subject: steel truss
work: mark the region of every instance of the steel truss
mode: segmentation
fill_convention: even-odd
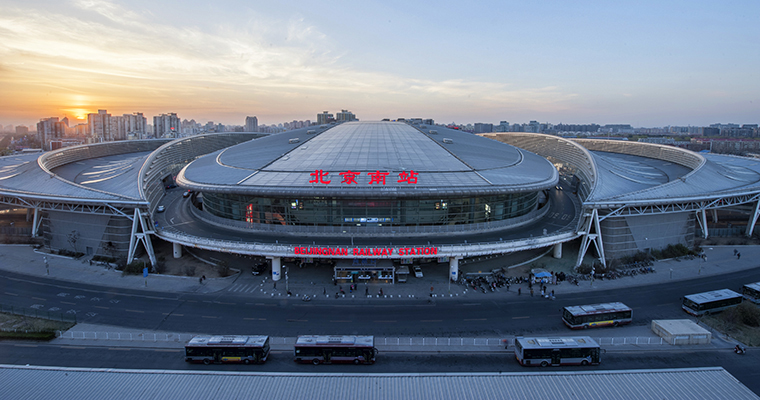
[[[113,202],[103,201],[99,202],[85,199],[80,199],[69,201],[54,199],[27,198],[18,196],[0,195],[0,203],[34,210],[32,237],[36,237],[41,225],[42,219],[39,212],[43,210],[98,215],[115,215],[126,218],[132,222],[132,227],[128,257],[128,263],[132,263],[137,247],[137,243],[142,243],[150,259],[152,266],[156,266],[156,257],[149,236],[154,233],[151,226],[148,210],[149,204],[145,202]]]
[[[599,254],[602,265],[606,266],[606,262],[603,249],[603,241],[599,223],[607,218],[616,217],[651,215],[688,212],[695,212],[697,221],[700,225],[704,238],[708,238],[707,217],[706,211],[710,210],[714,212],[718,209],[751,203],[755,204],[747,225],[746,235],[751,236],[755,225],[760,215],[760,193],[748,193],[732,196],[725,196],[687,201],[676,202],[664,204],[630,204],[620,205],[612,203],[583,203],[583,216],[579,224],[580,229],[578,233],[583,236],[576,267],[580,266],[591,242],[593,242]]]

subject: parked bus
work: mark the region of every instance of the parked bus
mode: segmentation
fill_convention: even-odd
[[[684,296],[682,306],[685,311],[695,316],[699,316],[712,313],[716,313],[741,304],[743,296],[729,289],[718,290]]]
[[[569,306],[564,308],[562,317],[563,321],[569,328],[574,329],[608,326],[616,326],[628,324],[632,322],[632,309],[620,302],[576,306]]]
[[[308,336],[299,336],[296,341],[294,352],[294,362],[309,363],[316,365],[323,363],[327,364],[336,363],[373,364],[378,351],[374,346],[374,336],[324,336],[310,335]]]
[[[760,304],[760,281],[755,283],[747,284],[743,286],[742,291],[742,296],[746,299],[756,304]]]
[[[197,336],[192,338],[185,346],[185,362],[202,362],[207,365],[211,363],[242,363],[246,364],[255,363],[264,363],[267,359],[270,352],[269,336],[236,336],[229,335],[225,336]]]
[[[591,337],[584,337],[556,338],[527,338],[519,337],[515,339],[515,356],[518,362],[524,366],[539,366],[544,367],[548,366],[575,365],[598,365],[601,360],[601,348]]]

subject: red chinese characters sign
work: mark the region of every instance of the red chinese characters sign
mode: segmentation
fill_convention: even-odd
[[[315,170],[310,176],[309,183],[316,184],[322,184],[327,185],[333,181],[327,177],[331,173],[321,170]],[[412,170],[399,172],[397,183],[418,184],[418,173]],[[370,177],[369,184],[372,185],[386,185],[386,177],[391,174],[388,172],[375,171],[366,173]],[[356,178],[362,174],[362,172],[348,171],[338,173],[342,178],[341,183],[349,185],[353,184],[358,185]]]
[[[327,247],[295,247],[293,254],[297,256],[342,256],[376,258],[408,257],[411,258],[437,256],[438,252],[438,247],[402,247],[394,248],[390,247],[370,248],[356,248],[334,247],[325,246]]]

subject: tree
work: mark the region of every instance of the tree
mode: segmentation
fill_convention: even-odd
[[[72,233],[67,234],[67,239],[68,243],[73,247],[74,253],[78,253],[76,245],[79,238],[80,238],[80,234],[78,231],[74,230],[70,232]]]

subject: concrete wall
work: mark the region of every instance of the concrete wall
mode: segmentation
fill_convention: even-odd
[[[654,333],[661,337],[671,345],[698,345],[709,344],[711,340],[711,332],[699,326],[691,320],[685,319],[680,320],[653,320],[651,326]]]

